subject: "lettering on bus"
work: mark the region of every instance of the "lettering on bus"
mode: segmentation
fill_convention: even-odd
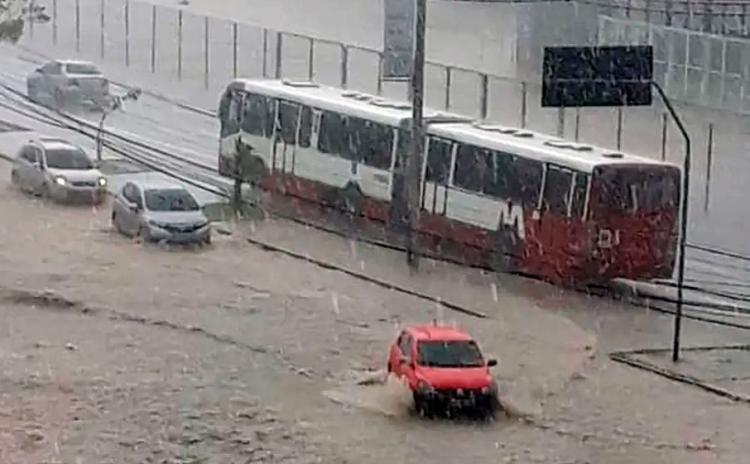
[[[600,229],[598,235],[598,247],[602,249],[610,249],[614,246],[621,244],[620,235],[620,230]]]
[[[500,227],[506,226],[507,227],[515,228],[518,236],[521,240],[525,240],[525,229],[523,209],[521,205],[515,204],[508,201],[502,201],[500,204],[498,223]]]

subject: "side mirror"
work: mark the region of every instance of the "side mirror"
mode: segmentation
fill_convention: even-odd
[[[496,359],[489,359],[487,362],[487,367],[493,367],[497,365],[498,363]]]
[[[405,356],[401,356],[399,359],[399,364],[402,365],[406,365],[410,362],[409,361]]]

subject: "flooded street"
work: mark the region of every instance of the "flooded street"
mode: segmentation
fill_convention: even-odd
[[[408,86],[383,79],[383,1],[341,0],[39,0],[51,21],[28,28],[18,45],[0,44],[0,464],[746,464],[750,453],[747,215],[732,207],[743,204],[746,186],[737,173],[747,169],[745,117],[674,101],[693,135],[694,154],[686,255],[687,317],[682,321],[683,362],[674,365],[669,359],[674,324],[671,282],[618,282],[622,287],[652,286],[643,300],[659,310],[563,289],[535,280],[423,259],[417,272],[407,266],[404,254],[253,209],[252,219],[215,223],[211,245],[198,247],[152,245],[117,234],[111,225],[111,202],[97,207],[57,205],[20,192],[10,184],[10,163],[5,159],[37,133],[69,140],[93,152],[98,113],[71,110],[66,116],[27,102],[27,76],[51,57],[92,59],[121,96],[132,87],[143,88],[139,99],[112,113],[105,124],[103,171],[111,194],[132,180],[155,175],[183,182],[201,206],[214,204],[233,187],[229,178],[218,175],[219,98],[235,76],[309,80],[401,100]],[[681,164],[684,146],[663,108],[543,108],[536,53],[544,43],[566,43],[585,29],[602,40],[613,24],[653,40],[660,31],[615,21],[589,5],[561,3],[581,11],[538,10],[528,5],[429,1],[425,103],[431,107]],[[502,410],[493,421],[465,417],[426,419],[415,413],[414,395],[404,381],[386,373],[389,348],[404,328],[417,324],[448,324],[467,331],[498,365],[491,369]],[[656,70],[683,79],[664,85],[673,90],[690,82],[719,91],[719,100],[743,100],[747,107],[748,66],[729,72],[739,39],[712,35],[694,47],[695,36],[661,30],[664,51]],[[679,373],[677,382],[611,358],[621,352],[640,351],[631,357]],[[304,115],[298,113],[293,138],[300,148],[318,147],[323,119],[317,108],[305,147],[301,147]],[[701,70],[690,49],[699,50],[710,70]],[[458,163],[445,164],[443,175],[455,179]],[[352,176],[356,163],[348,158],[341,172]],[[557,195],[573,200],[576,185]]]
[[[0,316],[3,395],[0,399],[0,461],[11,463],[42,462],[364,462],[510,462],[630,464],[644,462],[743,463],[748,449],[742,438],[750,413],[732,402],[610,361],[606,355],[614,349],[667,345],[671,331],[671,318],[511,276],[487,275],[445,264],[425,262],[418,275],[409,275],[401,254],[357,244],[316,231],[295,232],[293,225],[269,221],[238,226],[231,236],[217,234],[213,246],[195,250],[144,245],[111,232],[108,209],[52,205],[18,192],[7,185],[8,165],[2,162],[0,249]],[[434,320],[454,323],[472,333],[487,354],[500,359],[494,373],[500,385],[501,399],[512,413],[491,423],[421,419],[410,413],[411,397],[399,382],[383,379],[387,348],[403,325]],[[377,278],[398,280],[402,285],[487,314],[485,319],[462,314],[346,274],[254,246],[243,238],[269,241],[312,257],[321,255],[340,268],[356,267]],[[741,341],[742,334],[689,322],[684,335],[693,344]]]

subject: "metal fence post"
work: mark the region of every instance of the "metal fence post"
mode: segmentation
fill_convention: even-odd
[[[381,97],[383,90],[383,68],[384,60],[383,53],[379,51],[378,56],[378,67],[377,90],[377,95]]]
[[[124,22],[125,30],[125,62],[126,66],[130,66],[130,5],[129,0],[125,0]]]
[[[105,54],[105,0],[101,0],[100,5],[100,58],[104,60]]]
[[[309,38],[308,58],[308,79],[312,82],[314,79],[314,56],[315,44],[313,38]]]
[[[209,38],[209,19],[208,16],[204,17],[204,87],[207,88],[209,87],[209,78],[210,64],[209,47],[210,43]]]
[[[238,74],[238,24],[235,22],[232,23],[233,47],[233,78],[237,78]]]
[[[262,57],[261,55],[262,61],[262,77],[266,79],[268,75],[267,68],[267,63],[268,41],[268,29],[264,28],[262,36]]]
[[[487,74],[481,74],[480,101],[480,118],[483,120],[487,118],[488,112],[489,83],[489,79]]]
[[[155,74],[156,66],[156,33],[157,13],[157,9],[156,5],[152,5],[151,26],[151,72]]]
[[[618,151],[621,150],[622,142],[623,117],[622,107],[617,107],[617,117],[616,140],[616,146]]]
[[[662,113],[662,127],[661,150],[661,160],[664,161],[666,160],[667,134],[668,136],[667,125],[668,121],[667,120],[667,113]]]
[[[80,52],[80,0],[75,0],[75,28],[76,48],[76,52]]]
[[[33,42],[34,36],[34,21],[33,17],[34,13],[34,6],[35,8],[34,0],[30,0],[28,14],[29,30],[30,38]]]
[[[276,44],[275,69],[275,79],[281,79],[283,70],[282,67],[283,42],[283,32],[277,32]]]
[[[713,146],[713,142],[714,126],[712,122],[708,125],[709,133],[708,131],[707,154],[707,165],[705,186],[704,205],[704,212],[707,212],[709,210],[710,198],[710,188],[712,168]]]
[[[182,52],[183,44],[183,11],[179,9],[178,14],[177,35],[178,33],[177,42],[177,70],[178,80],[182,80],[182,58],[183,50]]]
[[[558,110],[557,134],[558,137],[563,138],[565,133],[565,108],[561,106]]]
[[[348,50],[345,45],[341,44],[341,88],[346,89],[348,84]]]
[[[580,133],[580,107],[576,107],[575,112],[575,122],[574,135],[574,139],[577,143],[579,141]]]
[[[52,34],[53,44],[56,46],[58,42],[58,7],[57,0],[53,0],[52,7]]]
[[[521,84],[521,90],[522,94],[521,103],[521,114],[520,116],[521,120],[520,122],[521,128],[525,128],[527,123],[527,97],[528,95],[527,84],[524,80]]]
[[[452,75],[452,69],[450,66],[446,66],[445,71],[445,77],[446,79],[444,101],[445,110],[448,111],[450,110],[451,102],[451,97]]]

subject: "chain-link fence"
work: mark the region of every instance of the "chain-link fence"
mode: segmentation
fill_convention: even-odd
[[[196,15],[181,9],[164,7],[128,0],[35,0],[46,7],[51,17],[50,23],[28,28],[22,44],[45,55],[71,55],[100,62],[108,71],[151,89],[169,89],[171,95],[182,95],[193,104],[214,109],[223,88],[233,77],[254,77],[310,79],[326,84],[402,99],[407,98],[406,84],[381,80],[382,51],[283,32],[217,18]],[[658,103],[650,108],[567,108],[563,110],[542,108],[540,82],[527,82],[428,61],[425,75],[426,105],[509,125],[521,127],[681,163],[684,148],[679,134]],[[693,32],[660,26],[604,17],[600,18],[600,40],[604,43],[655,43],[656,68],[662,83],[676,100],[693,103],[725,102],[750,109],[744,102],[750,95],[745,89],[746,65],[738,68],[733,60],[736,39],[709,36],[705,41],[702,62],[689,53]],[[703,210],[703,205],[718,205],[727,200],[736,201],[736,191],[745,192],[745,185],[735,173],[750,169],[745,154],[744,121],[726,113],[709,112],[696,106],[683,106],[680,110],[693,139],[694,155],[691,195],[695,210]],[[714,163],[710,203],[706,200],[707,153],[711,150]],[[737,222],[728,208],[717,208],[710,220]],[[720,62],[709,51],[718,46],[722,49]],[[703,229],[706,221],[695,221],[691,227]],[[743,239],[736,247],[743,250],[747,245]],[[707,236],[716,233],[708,227],[704,232]]]

